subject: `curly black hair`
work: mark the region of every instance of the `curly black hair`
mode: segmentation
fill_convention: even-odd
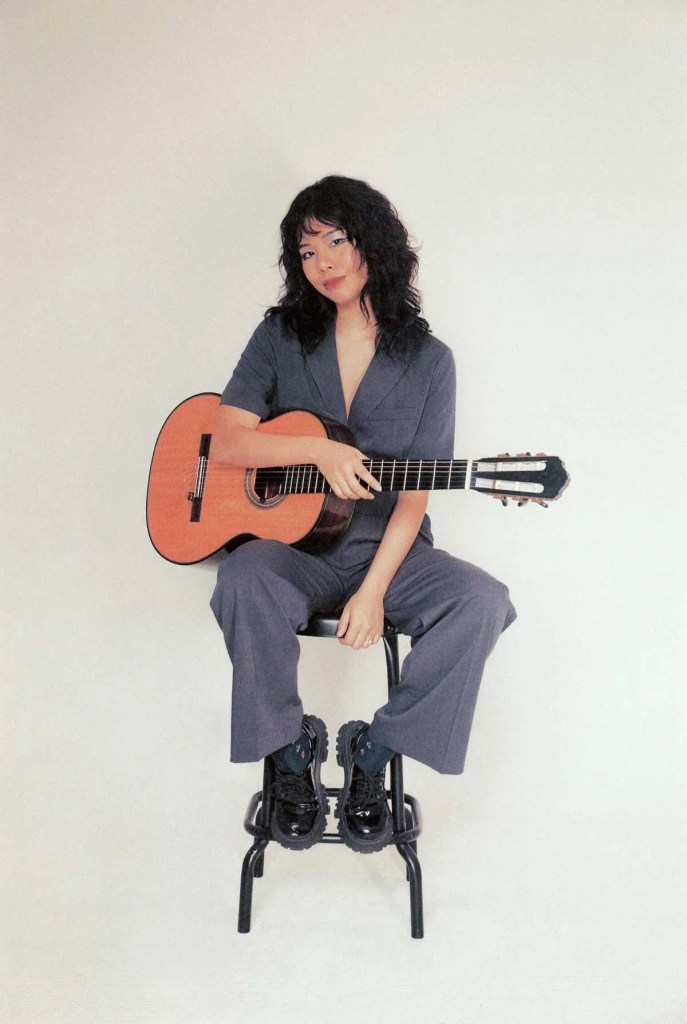
[[[277,305],[269,308],[264,316],[282,314],[288,328],[295,332],[305,352],[312,352],[323,339],[328,325],[335,314],[335,304],[315,290],[306,279],[299,250],[302,232],[314,220],[343,229],[367,266],[368,279],[360,295],[360,308],[368,317],[370,305],[377,321],[376,346],[389,355],[410,356],[417,350],[429,331],[429,324],[421,315],[420,295],[413,283],[417,273],[418,259],[395,209],[387,198],[363,181],[332,174],[303,190],[296,196],[280,226],[282,245],[279,262],[284,278],[284,285]]]

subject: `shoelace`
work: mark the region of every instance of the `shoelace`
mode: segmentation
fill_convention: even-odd
[[[350,810],[355,811],[363,810],[370,805],[380,803],[386,799],[386,793],[384,783],[384,774],[370,775],[361,770],[354,775],[352,782],[349,803]]]
[[[301,774],[289,773],[278,773],[275,779],[274,788],[275,799],[301,805],[317,806],[317,798],[307,770]]]

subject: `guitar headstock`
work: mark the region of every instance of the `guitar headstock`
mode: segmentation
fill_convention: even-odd
[[[472,461],[470,488],[498,498],[506,504],[509,497],[521,504],[531,500],[543,505],[558,498],[569,483],[569,476],[560,458],[542,453],[532,456],[529,452],[515,456],[506,454]]]

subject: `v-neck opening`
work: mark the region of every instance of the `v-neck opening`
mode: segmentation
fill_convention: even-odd
[[[346,423],[350,423],[351,412],[362,387],[363,383],[368,375],[377,355],[377,349],[376,346],[369,361],[356,387],[347,410],[346,405],[346,399],[344,389],[338,350],[336,340],[336,320],[332,322],[331,332],[334,354],[338,377],[339,390],[342,404],[346,419]]]

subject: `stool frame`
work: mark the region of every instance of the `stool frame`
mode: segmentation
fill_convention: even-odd
[[[391,805],[393,829],[389,845],[394,846],[405,862],[410,899],[411,934],[412,938],[422,938],[424,933],[422,885],[422,874],[417,852],[417,839],[423,829],[419,802],[412,796],[404,792],[402,755],[396,753],[390,763],[390,788],[386,791]],[[273,788],[275,772],[272,757],[265,757],[263,765],[263,788],[254,794],[249,802],[244,821],[244,827],[254,840],[244,858],[241,873],[238,922],[238,933],[249,933],[251,926],[253,879],[263,877],[266,848],[272,840],[270,824],[274,806]],[[381,638],[385,653],[389,695],[400,682],[398,643],[398,630],[386,620]],[[335,638],[339,620],[337,615],[315,614],[298,635]],[[339,833],[325,832],[318,842],[332,844],[344,842]],[[338,798],[340,788],[326,787],[327,797]]]

